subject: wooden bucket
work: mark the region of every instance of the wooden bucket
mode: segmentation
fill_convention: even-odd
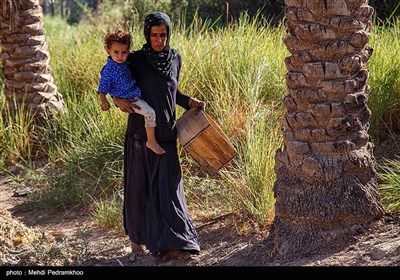
[[[177,129],[178,139],[181,145],[188,154],[210,175],[215,175],[219,169],[220,169],[234,158],[237,153],[232,144],[222,130],[208,114],[200,110],[197,115],[194,109],[190,109],[183,114],[176,123]]]

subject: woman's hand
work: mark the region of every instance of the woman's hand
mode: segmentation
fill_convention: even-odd
[[[199,100],[194,98],[190,98],[188,102],[188,104],[190,107],[191,108],[195,108],[197,113],[200,110],[205,110],[205,104],[206,106],[205,102]]]
[[[129,113],[134,113],[134,110],[132,109],[136,109],[140,110],[141,108],[137,105],[132,103],[126,99],[115,97],[113,97],[114,103],[119,107],[121,111]]]

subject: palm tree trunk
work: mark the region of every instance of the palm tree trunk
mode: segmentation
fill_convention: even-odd
[[[61,14],[61,18],[64,19],[65,17],[64,2],[64,0],[60,0],[60,6]]]
[[[295,255],[312,253],[324,248],[335,247],[345,244],[356,234],[361,232],[380,218],[384,212],[377,191],[376,163],[373,154],[373,147],[368,134],[370,111],[367,105],[368,95],[370,91],[368,84],[368,71],[365,65],[372,53],[372,49],[366,46],[369,39],[371,26],[370,17],[373,11],[366,0],[285,0],[289,33],[284,42],[291,54],[285,61],[288,72],[286,78],[289,95],[283,100],[286,111],[283,123],[284,129],[283,133],[284,145],[283,149],[277,152],[275,170],[277,177],[274,187],[276,199],[275,219],[273,224],[276,253],[282,257],[289,258]]]
[[[39,117],[47,117],[51,114],[61,112],[64,106],[62,96],[57,92],[57,88],[53,83],[49,61],[48,47],[45,38],[45,31],[43,27],[42,9],[38,0],[8,0],[6,1],[0,1],[0,26],[1,58],[4,74],[4,93],[7,99],[7,103],[12,108],[22,106],[32,111]]]

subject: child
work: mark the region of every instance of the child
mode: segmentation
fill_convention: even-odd
[[[155,111],[145,101],[141,99],[141,89],[136,85],[136,81],[132,77],[126,61],[130,52],[131,38],[131,34],[120,29],[117,29],[116,31],[108,33],[104,39],[106,50],[109,56],[106,63],[100,72],[101,76],[99,84],[98,91],[100,97],[102,110],[106,111],[110,109],[110,105],[106,97],[106,93],[113,97],[125,98],[132,102],[134,112],[144,116],[147,139],[146,146],[157,154],[164,154],[165,150],[159,145],[155,137],[155,132],[156,120]]]

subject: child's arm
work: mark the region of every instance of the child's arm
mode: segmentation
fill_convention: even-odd
[[[109,110],[111,106],[106,97],[106,94],[102,92],[99,92],[100,99],[101,103],[101,108],[104,112],[105,111]]]

